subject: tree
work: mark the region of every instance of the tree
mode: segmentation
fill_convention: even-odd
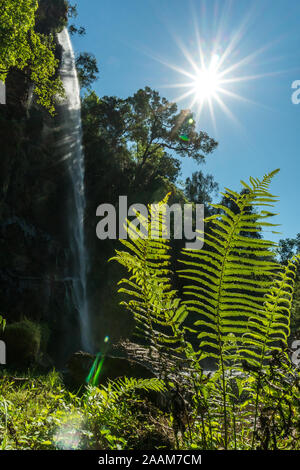
[[[79,81],[82,88],[89,88],[92,83],[97,80],[97,76],[99,72],[98,66],[97,65],[97,61],[94,55],[86,52],[84,53],[80,53],[76,60],[76,65]],[[76,28],[76,32],[81,33]],[[74,34],[74,31],[71,33]],[[72,24],[71,27],[72,29]]]
[[[86,29],[82,26],[78,27],[74,24],[70,24],[69,27],[69,31],[71,35],[77,34],[80,36],[84,36],[86,33]],[[77,4],[73,5],[72,6],[69,2],[68,7],[68,13],[67,11],[68,18],[77,18],[78,14],[77,8]]]
[[[173,152],[182,157],[187,156],[194,159],[199,163],[204,161],[204,154],[210,154],[218,144],[203,131],[195,132],[195,123],[192,114],[189,110],[182,110],[178,113],[177,104],[168,102],[166,98],[162,98],[157,91],[153,90],[148,87],[137,91],[133,96],[128,98],[126,102],[129,108],[128,125],[126,125],[126,139],[135,144],[135,155],[138,165],[138,174],[140,174],[142,169],[156,156],[159,150]],[[186,137],[184,140],[182,136]]]
[[[283,264],[287,264],[288,260],[292,258],[295,254],[300,253],[300,233],[298,233],[296,237],[292,238],[280,239],[278,245],[278,253],[280,261]]]
[[[84,36],[86,33],[86,29],[83,27],[78,27],[73,24],[72,23],[69,27],[69,31],[71,35],[79,34],[77,35],[81,36]]]
[[[191,177],[186,179],[185,186],[185,194],[188,200],[192,202],[200,204],[204,204],[206,212],[213,212],[209,206],[210,203],[212,203],[212,195],[217,194],[219,190],[219,186],[217,182],[215,182],[213,176],[210,174],[204,175],[202,171],[198,171],[193,173]]]
[[[52,37],[39,33],[35,31],[35,17],[39,5],[38,0],[18,0],[18,2],[11,0],[0,0],[0,80],[5,82],[9,72],[13,69],[18,69],[23,71],[34,84],[34,92],[37,97],[38,103],[47,108],[52,114],[55,111],[54,102],[57,95],[63,96],[63,86],[61,80],[57,75],[58,61],[55,57],[54,51],[55,45]]]
[[[77,4],[72,5],[72,4],[69,3],[68,6],[68,17],[71,18],[77,18],[78,14],[77,8]]]
[[[181,163],[177,157],[191,157],[198,163],[204,162],[206,155],[212,152],[217,147],[217,142],[202,131],[196,132],[194,120],[190,111],[178,111],[176,104],[168,102],[166,98],[162,98],[157,91],[147,87],[138,91],[126,99],[105,96],[101,99],[93,92],[87,95],[83,100],[82,109],[84,136],[84,141],[87,151],[87,159],[97,160],[95,146],[100,149],[104,142],[105,147],[110,149],[113,160],[122,166],[122,172],[128,177],[127,192],[138,192],[143,191],[147,188],[154,188],[159,179],[167,180],[171,183],[175,183],[180,171]],[[182,140],[181,135],[187,136],[187,140]]]
[[[97,206],[103,202],[113,204],[118,211],[119,195],[128,195],[128,206],[133,203],[148,203],[160,201],[168,192],[173,191],[169,203],[178,202],[186,199],[176,186],[181,167],[180,157],[188,156],[202,163],[206,155],[213,151],[217,143],[203,132],[195,132],[195,124],[191,125],[188,121],[191,117],[191,112],[178,112],[176,104],[171,103],[150,88],[146,88],[125,99],[112,96],[98,97],[95,92],[88,92],[82,100],[83,144],[85,149],[86,229],[86,243],[89,248],[91,263],[89,274],[89,286],[91,294],[90,311],[98,312],[98,303],[109,299],[110,318],[105,327],[112,336],[120,317],[119,307],[115,304],[114,287],[119,280],[120,270],[106,263],[108,257],[114,253],[115,240],[103,240],[100,244],[95,235],[96,225],[99,220],[95,217]],[[131,324],[127,316],[121,329],[130,334],[129,328]],[[189,141],[183,141],[179,136],[184,133],[188,135]]]
[[[68,15],[70,7],[67,0],[51,0],[49,3],[49,0],[38,0],[39,6],[36,14],[36,18],[35,31],[44,34],[48,34],[61,31],[67,25],[68,21]]]

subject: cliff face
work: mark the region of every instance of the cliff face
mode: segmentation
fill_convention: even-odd
[[[35,104],[31,97],[31,86],[24,73],[12,71],[7,79],[7,104],[0,106],[0,135],[1,147],[0,170],[0,311],[9,323],[26,317],[40,323],[47,323],[50,331],[49,352],[55,362],[66,356],[73,347],[68,342],[68,338],[76,338],[78,331],[76,316],[71,299],[71,284],[68,278],[70,263],[70,258],[66,230],[68,176],[64,163],[56,152],[55,141],[59,116],[53,119],[43,110]],[[67,18],[66,2],[59,0],[50,2],[41,0],[37,25],[39,31],[47,33],[59,30],[65,25]],[[57,46],[57,57],[61,52]]]

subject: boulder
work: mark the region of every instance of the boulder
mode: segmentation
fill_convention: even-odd
[[[143,364],[130,358],[115,356],[109,353],[105,355],[101,371],[99,377],[100,384],[105,384],[109,380],[115,380],[120,377],[150,378],[155,377],[154,373],[147,367]],[[87,378],[97,356],[83,351],[78,351],[71,356],[67,364],[67,376],[69,381],[75,386],[79,386],[87,383]]]

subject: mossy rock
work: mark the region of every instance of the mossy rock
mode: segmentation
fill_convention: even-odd
[[[41,347],[42,337],[42,329],[39,324],[27,319],[23,319],[23,320],[7,325],[3,334],[3,338],[6,344],[7,360],[7,367],[26,367],[35,364],[38,358]]]

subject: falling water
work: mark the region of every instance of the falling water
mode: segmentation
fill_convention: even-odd
[[[61,76],[66,95],[66,99],[61,107],[61,128],[62,136],[60,144],[63,150],[63,157],[68,165],[71,181],[72,194],[70,212],[68,216],[70,224],[70,246],[73,258],[73,299],[79,315],[81,334],[81,347],[88,351],[91,350],[91,336],[88,313],[87,290],[87,255],[85,246],[84,231],[84,217],[85,205],[84,182],[84,158],[82,144],[81,105],[79,84],[76,70],[74,53],[69,34],[66,28],[58,36],[58,40],[63,49],[62,53]]]

